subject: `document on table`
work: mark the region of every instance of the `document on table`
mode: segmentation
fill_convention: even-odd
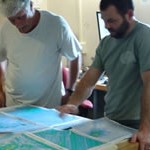
[[[122,125],[105,117],[102,118],[90,121],[88,123],[84,123],[73,128],[72,130],[75,132],[92,137],[97,140],[104,142],[113,142],[121,140],[128,138],[132,136],[132,134],[136,132],[136,130]]]
[[[88,119],[78,116],[66,114],[65,117],[61,118],[58,111],[54,109],[49,109],[41,107],[31,106],[32,105],[26,106],[22,105],[20,106],[12,107],[4,109],[1,109],[0,114],[0,131],[1,133],[6,132],[20,132],[36,130],[49,127],[66,128],[71,127],[77,124],[79,124],[83,122],[88,120]]]
[[[71,130],[64,130],[52,129],[48,129],[50,130],[45,130],[37,132],[32,133],[35,134],[35,135],[44,139],[60,146],[69,150],[88,150],[90,148],[104,144],[104,142],[101,142],[86,136],[84,136]]]

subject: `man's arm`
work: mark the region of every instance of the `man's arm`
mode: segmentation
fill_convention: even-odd
[[[67,89],[66,93],[62,98],[62,105],[67,103],[67,102],[69,98],[72,93],[73,92],[70,92],[74,90],[76,85],[77,79],[78,78],[81,67],[81,56],[79,53],[79,56],[75,59],[72,61],[70,61],[69,68],[69,80],[67,80],[66,90],[67,88],[68,90]]]
[[[3,88],[4,78],[4,74],[1,63],[0,65],[0,107],[5,107],[6,102],[5,93]]]
[[[79,75],[79,73],[81,69],[81,54],[79,54],[79,56],[75,59],[76,60],[70,61],[69,70],[69,80],[67,84],[67,89],[69,89],[74,90],[76,85],[76,81]]]
[[[139,150],[143,150],[150,149],[150,71],[147,71],[142,74],[143,86],[143,92],[141,100],[141,119],[139,131],[132,137],[131,142],[139,142],[140,147]]]
[[[58,107],[58,109],[62,114],[65,113],[77,114],[78,112],[78,107],[82,102],[84,100],[88,98],[92,92],[98,79],[101,74],[101,73],[98,69],[91,67],[86,73],[77,85],[77,86],[74,93],[71,95],[67,104],[67,105],[62,106]]]

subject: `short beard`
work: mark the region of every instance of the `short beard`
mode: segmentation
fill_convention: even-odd
[[[129,24],[126,20],[125,18],[123,22],[124,23],[122,23],[116,32],[116,34],[114,35],[110,35],[113,37],[117,39],[124,37],[126,33],[129,28]]]

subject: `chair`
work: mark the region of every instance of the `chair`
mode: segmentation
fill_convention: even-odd
[[[89,100],[86,99],[86,101],[85,99],[79,107],[79,115],[84,117],[88,117],[88,111],[93,108],[93,103]],[[69,78],[69,69],[65,67],[62,67],[62,78],[64,85],[65,89],[67,85],[67,81]]]

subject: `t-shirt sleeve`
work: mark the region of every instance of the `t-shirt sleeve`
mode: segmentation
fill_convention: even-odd
[[[135,51],[138,61],[140,69],[140,71],[141,73],[147,70],[150,70],[150,28],[149,28],[146,26],[144,26],[140,32],[139,32],[137,37],[136,39],[135,50],[137,51]]]
[[[105,70],[104,69],[104,68],[101,57],[101,44],[99,44],[96,50],[96,52],[94,60],[91,66],[95,68],[100,70],[101,71]]]
[[[60,17],[60,26],[61,26],[60,28],[59,41],[58,43],[61,54],[67,58],[67,59],[72,60],[76,58],[77,56],[78,58],[79,53],[81,53],[82,48],[79,42],[75,36],[66,20],[62,17]]]

